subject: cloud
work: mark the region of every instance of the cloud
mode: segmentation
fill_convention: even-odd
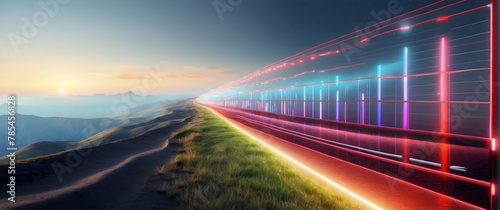
[[[207,71],[216,72],[221,72],[222,70],[222,68],[216,67],[207,67],[206,69]]]
[[[121,74],[111,77],[111,79],[128,80],[136,80],[143,79],[144,77],[144,76],[129,74]]]
[[[181,67],[184,69],[191,69],[195,68],[192,66],[186,65]]]
[[[185,74],[171,74],[164,77],[167,78],[180,78],[197,79],[204,79],[211,78],[207,76],[202,74],[196,73],[187,73]]]

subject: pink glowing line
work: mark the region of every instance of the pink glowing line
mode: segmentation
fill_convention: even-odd
[[[411,103],[435,103],[442,104],[440,103],[459,104],[483,104],[487,105],[491,103],[488,101],[439,101],[435,101],[415,100],[409,100],[406,102]],[[377,102],[396,103],[403,103],[406,101],[402,100],[365,100],[365,102]],[[282,101],[277,99],[269,100],[254,99],[250,99],[250,100],[259,101]],[[361,100],[339,100],[339,102],[358,102]],[[326,102],[336,102],[336,100],[322,100],[320,101]],[[285,101],[304,101],[302,100],[282,100]],[[237,100],[249,100],[247,99],[234,99]],[[312,100],[304,100],[309,102],[314,101]],[[319,101],[320,100],[313,100],[315,101]]]
[[[389,163],[406,167],[430,173],[444,176],[463,181],[482,186],[490,186],[492,183],[476,179],[455,174],[447,172],[437,170],[421,166],[403,162],[384,157],[379,156],[363,152],[353,149],[343,147],[327,143],[302,135],[296,134],[297,131],[293,131],[285,128],[280,127],[279,130],[273,127],[274,125],[262,122],[257,122],[254,120],[251,121],[255,121],[254,124],[258,124],[262,126],[278,132],[282,132],[287,134],[305,139],[330,147],[347,151],[356,154],[383,161]],[[311,127],[311,125],[306,125],[300,124],[306,127]],[[294,123],[292,122],[286,122],[289,123]],[[318,138],[317,136],[313,138]],[[240,117],[242,119],[244,118]]]
[[[341,39],[350,35],[355,34],[360,31],[362,31],[375,25],[380,25],[381,23],[388,22],[388,24],[382,28],[390,26],[402,21],[420,16],[437,10],[443,9],[450,6],[467,1],[465,0],[461,0],[461,1],[438,8],[419,15],[400,20],[396,22],[392,22],[392,20],[398,18],[403,17],[410,14],[423,9],[442,2],[445,0],[441,0],[425,6],[391,18],[387,19],[383,21],[352,32],[336,38],[326,42],[290,56],[268,65],[264,67],[249,75],[245,76],[242,80],[234,81],[234,83],[239,82],[243,82],[246,78],[251,77],[255,75],[261,75],[265,69],[283,62],[285,62],[294,59],[303,55],[317,51],[333,45],[329,45],[328,44],[334,41]],[[311,59],[316,58],[313,56],[311,56]],[[355,38],[354,36],[350,39]],[[326,47],[323,45],[328,45],[326,46]]]
[[[336,121],[339,121],[339,91],[337,91],[336,94]]]
[[[275,153],[280,155],[287,160],[297,165],[316,176],[325,181],[331,185],[339,189],[344,192],[374,209],[384,209],[380,207],[369,201],[349,190],[334,182],[317,172],[311,169],[305,165],[296,160],[277,149],[273,147],[261,140],[246,131],[240,127],[234,124],[227,119],[216,111],[208,107],[207,107],[210,111],[237,129],[244,134],[257,141]]]
[[[464,11],[447,16],[448,18],[459,15],[479,9],[483,8],[488,6],[489,5],[486,5],[482,6]],[[452,4],[447,5],[441,8],[435,9],[415,16],[412,18],[416,17],[447,7],[460,3],[467,1],[465,0],[461,0],[463,1],[456,2]],[[435,18],[425,21],[424,21],[407,27],[413,27],[424,24],[432,22],[437,20],[440,18]],[[397,31],[400,28],[396,28],[373,36],[370,38],[373,38],[387,34]],[[250,80],[252,78],[254,78],[253,74],[252,74],[245,77],[241,80],[234,82],[239,82],[239,83]],[[380,28],[384,28],[390,25],[409,19],[412,19],[410,18],[412,17],[397,21],[382,27]],[[318,51],[327,47],[332,46],[339,43],[343,43],[342,42],[341,40],[340,42],[328,45],[321,48],[314,50]],[[361,35],[357,35],[346,40],[349,40],[360,36]],[[257,70],[257,75],[261,74],[260,70]],[[247,79],[244,79],[248,77],[251,77]],[[300,52],[299,55],[297,56],[300,56]],[[283,59],[284,60],[288,58]],[[327,43],[322,43],[325,44]],[[270,64],[273,65],[275,64]]]
[[[496,100],[494,101],[495,97],[494,94],[494,90],[496,90],[496,87],[494,86],[495,80],[495,76],[494,71],[496,71],[494,49],[494,29],[495,31],[494,22],[495,24],[494,17],[494,7],[496,7],[496,1],[492,0],[489,6],[490,6],[490,114],[489,119],[490,117],[489,128],[489,137],[493,140],[497,136],[493,136],[492,132],[494,121],[494,108],[496,105]]]
[[[244,92],[241,93],[249,93],[260,92],[279,89],[286,88],[300,87],[311,86],[326,84],[353,81],[359,81],[377,79],[380,77],[376,76],[378,77],[370,77],[360,78],[350,79],[335,81],[316,83],[303,85],[291,86],[286,86],[267,89],[262,89]],[[408,77],[416,77],[429,76],[447,74],[461,73],[466,72],[484,70],[489,70],[489,66],[484,68],[462,69],[461,70],[447,71],[443,73],[439,72],[435,72],[423,73],[406,75],[407,78]],[[405,77],[405,75],[389,75],[385,76],[381,76],[380,78],[384,79],[393,78],[400,78]]]
[[[362,129],[380,129],[397,132],[401,132],[410,131],[416,134],[424,134],[438,136],[442,136],[448,138],[466,138],[470,140],[485,142],[490,142],[492,139],[483,137],[476,136],[464,135],[460,134],[446,133],[431,131],[411,129],[406,129],[384,126],[380,126],[368,124],[361,125],[361,124],[349,122],[339,122],[338,123],[351,126],[356,126]],[[266,112],[258,111],[249,109],[230,107],[218,107],[220,108],[236,110],[243,112],[255,112],[265,114],[269,114]],[[347,116],[347,109],[346,102],[344,102],[344,106],[345,116]],[[293,115],[278,114],[274,115],[279,115],[293,117],[298,117]],[[320,120],[316,118],[308,117],[304,117],[305,119]],[[334,121],[322,119],[321,121],[326,121],[337,122]],[[210,103],[204,103],[208,105]]]
[[[404,73],[405,77],[403,78],[404,84],[404,96],[403,100],[405,101],[403,105],[403,127],[404,129],[408,129],[409,127],[409,109],[408,105],[409,105],[407,101],[408,101],[408,76],[407,78],[408,72],[408,48],[404,48]]]
[[[448,65],[447,60],[448,56],[447,51],[447,41],[445,37],[442,36],[440,46],[440,73],[441,71],[440,80],[440,101],[444,101],[448,100],[448,93],[447,86],[448,88],[447,74],[443,73],[447,71]],[[441,103],[440,111],[441,117],[441,133],[448,133],[448,107],[446,103]],[[448,171],[449,157],[449,150],[447,144],[443,144],[441,147],[441,157],[442,169],[444,171]],[[447,140],[446,138],[442,138],[441,142],[446,142]]]

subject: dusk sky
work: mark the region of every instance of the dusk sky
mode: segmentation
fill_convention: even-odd
[[[158,66],[162,81],[147,94],[174,94],[183,93],[195,96],[246,75],[268,64],[336,37],[353,31],[355,26],[362,27],[373,18],[369,12],[387,8],[387,1],[367,4],[365,0],[329,1],[283,0],[270,2],[262,0],[257,1],[243,0],[241,4],[234,6],[225,1],[219,1],[232,8],[232,12],[226,10],[221,21],[212,1],[191,0],[175,1],[123,1],[112,0],[108,1],[70,1],[65,4],[58,4],[58,11],[52,6],[48,7],[55,12],[44,21],[43,14],[48,15],[37,1],[0,1],[0,35],[0,59],[2,75],[0,82],[0,94],[86,94],[104,93],[111,94],[129,91],[142,84],[149,65],[154,70]],[[413,2],[402,0],[401,7],[406,11],[431,1]],[[40,27],[35,26],[37,33],[25,28],[24,17],[31,25],[35,16]],[[27,43],[21,43],[12,45],[12,37],[21,37]],[[23,30],[31,32],[32,37],[25,37]],[[40,2],[55,2],[44,0]]]

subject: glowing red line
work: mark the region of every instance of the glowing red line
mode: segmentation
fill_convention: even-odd
[[[435,11],[461,3],[466,1],[467,0],[462,0],[458,2],[457,2],[432,10],[410,17],[400,20],[391,23],[385,26],[380,27],[379,29],[385,28],[395,24],[403,21],[421,16]],[[345,39],[336,43],[327,45],[315,50],[316,51],[318,51],[325,48],[353,39],[363,35],[364,34],[360,34],[360,35],[355,36],[348,39]],[[369,26],[350,33],[334,39],[320,45],[323,45],[336,40],[352,34],[354,34],[358,32],[373,26],[377,24],[374,24]],[[378,24],[403,16],[404,15],[399,15],[401,16],[394,17],[386,20],[379,23]],[[436,2],[432,4],[423,7],[416,10],[419,10],[437,3],[440,3],[441,1],[440,2]],[[417,11],[415,10],[404,14],[405,15],[409,14],[412,12]],[[368,34],[372,32],[373,32],[373,30],[366,33]],[[319,45],[312,48],[319,47],[321,47]],[[301,56],[299,55],[298,55],[294,57]],[[393,29],[391,32],[394,31]]]
[[[280,155],[286,159],[306,170],[318,177],[320,178],[339,189],[345,192],[351,196],[359,200],[369,206],[375,209],[382,209],[382,208],[376,205],[360,196],[349,190],[334,182],[317,172],[311,169],[305,165],[296,160],[277,149],[262,141],[257,138],[231,122],[227,119],[215,111],[208,107],[207,106],[208,109],[225,121],[246,135],[257,141],[263,145],[267,147],[272,151]]]
[[[438,101],[429,101],[411,100],[407,101],[401,100],[363,100],[366,102],[373,102],[402,103],[406,102],[411,103],[437,103],[442,104],[440,103],[459,104],[490,104],[490,102],[488,101],[442,101],[444,102]],[[292,99],[284,100],[275,99],[271,100],[257,99],[237,99],[235,100],[244,101],[295,101],[303,101],[305,100],[297,100]],[[337,100],[307,100],[304,101],[310,102],[337,102]],[[338,102],[358,102],[361,100],[338,100]]]
[[[392,21],[394,19],[402,17],[412,13],[423,9],[442,2],[445,0],[442,0],[435,2],[425,6],[413,10],[405,13],[398,16],[394,17],[388,19],[371,25],[361,29],[352,32],[333,39],[318,45],[305,50],[290,56],[268,65],[260,69],[265,69],[269,66],[272,66],[285,60],[290,60],[301,55],[302,54],[308,53],[316,48],[320,47],[334,41],[358,32],[366,29],[378,24],[384,23],[388,21]],[[452,4],[445,6],[437,9],[441,9],[450,6],[454,5]],[[461,3],[465,1],[466,0],[462,0],[462,1],[456,3]]]
[[[448,93],[447,86],[448,88],[447,74],[443,74],[447,71],[448,65],[447,60],[448,56],[446,50],[447,52],[447,41],[445,37],[442,36],[440,46],[440,73],[441,71],[440,80],[440,101],[448,101]],[[442,137],[442,141],[441,150],[441,155],[442,171],[449,171],[448,164],[449,160],[448,159],[449,154],[448,150],[448,146],[446,137]],[[444,103],[441,103],[440,113],[441,117],[441,133],[448,133],[448,104]]]
[[[264,81],[260,81],[254,82],[246,85],[236,86],[232,88],[234,89],[246,87],[253,86],[253,85],[266,84],[273,81],[277,81],[281,79],[285,79],[294,78],[298,76],[304,75],[304,74],[316,72],[316,70],[310,70],[291,75],[284,76],[282,77],[278,77],[270,79]],[[320,70],[317,72],[323,72],[341,69],[344,68],[352,67],[360,65],[362,65],[365,63],[358,63],[356,64],[348,65],[335,67],[327,69]]]
[[[448,16],[449,17],[451,17],[463,14],[476,10],[483,8],[488,7],[488,5],[485,5],[481,6],[467,10],[453,14]]]
[[[421,16],[438,10],[443,9],[450,6],[461,3],[467,1],[465,0],[461,0],[463,1],[456,2],[427,12],[400,20],[379,28],[378,30],[382,29],[403,21]],[[315,50],[316,51],[341,43],[364,35],[365,34],[359,34],[359,35],[331,44],[327,45]],[[378,36],[394,32],[395,31],[401,30],[401,28],[397,28],[386,32],[384,32],[375,36],[371,36],[370,38],[378,37]],[[432,19],[416,24],[409,26],[404,26],[408,28],[420,25],[425,23],[432,22],[436,19]],[[361,31],[367,28],[372,27],[370,26],[359,30],[354,32],[356,32]],[[365,38],[359,42],[363,42],[369,40]],[[366,33],[368,34],[374,31],[370,31]],[[349,35],[352,34],[351,32]]]
[[[260,74],[262,70],[275,65],[282,62],[287,61],[294,59],[302,54],[311,53],[310,51],[315,50],[313,51],[318,51],[325,48],[360,36],[360,35],[352,37],[343,41],[322,47],[321,46],[345,37],[349,35],[354,34],[365,29],[381,23],[407,15],[430,6],[445,1],[443,0],[436,2],[417,9],[411,11],[406,13],[386,20],[366,27],[339,37],[338,37],[326,42],[303,51],[296,54],[280,60],[274,63],[268,65],[245,77],[241,80],[234,82],[244,82],[246,78],[254,76],[256,74]],[[465,2],[467,0],[461,0],[461,1],[446,5],[436,9],[432,10],[410,17],[391,23],[385,26],[380,27],[380,29],[385,28],[400,22],[413,18],[417,17],[448,7],[461,3]],[[319,47],[319,49],[314,49]]]
[[[448,18],[469,12],[486,7],[488,6],[486,5],[482,6],[456,13],[448,16]],[[463,2],[464,0],[462,1],[453,3],[434,10],[429,11],[425,13],[408,18],[404,19],[405,20],[420,16],[421,15],[434,11]],[[376,35],[371,37],[372,38],[378,37],[401,29],[397,28],[396,28]],[[331,44],[327,46],[317,49],[317,51],[336,44],[341,43],[346,41],[363,35],[364,34],[359,35],[351,38],[337,43]],[[431,22],[436,19],[432,19],[425,21],[410,26],[408,27],[413,27],[427,23]],[[258,72],[259,71],[258,69],[257,72],[243,78],[243,80],[239,80],[240,83],[241,82],[245,81],[245,78],[250,77],[255,74],[261,75],[260,74],[262,73]],[[403,20],[402,20],[395,22],[386,26],[380,28],[384,28],[394,24]],[[239,82],[238,81],[234,81],[237,82]]]
[[[250,93],[261,92],[285,88],[302,87],[312,86],[325,84],[336,83],[351,81],[358,81],[376,79],[381,78],[385,79],[390,78],[398,78],[405,77],[405,75],[386,75],[388,76],[384,76],[378,77],[379,76],[374,77],[358,78],[342,80],[326,82],[308,84],[304,85],[292,86],[286,86],[274,88],[266,89],[255,90],[244,92],[241,93]],[[439,72],[435,72],[425,73],[406,75],[406,77],[413,77],[428,76],[446,74],[450,74],[466,72],[471,71],[482,70],[486,70],[490,68],[475,68],[473,69],[468,69],[449,71],[443,73]],[[235,93],[234,95],[230,95],[232,96],[236,95]]]
[[[476,208],[483,209],[474,205],[455,198],[449,196],[435,191],[430,190],[421,186],[405,181],[380,172],[372,169],[363,167],[359,165],[340,159],[334,157],[320,152],[304,146],[290,142],[286,140],[282,140],[286,142],[302,148],[309,151],[313,152],[326,157],[329,158],[333,158],[337,160],[348,164],[352,166],[360,168],[365,169],[383,176],[389,178],[395,179],[402,182],[425,191],[442,196],[474,208]],[[216,112],[208,107],[206,108],[209,108],[212,112]],[[231,125],[235,126],[234,124]]]
[[[289,143],[302,148],[318,154],[329,158],[333,158],[337,160],[348,164],[352,166],[360,168],[365,169],[383,176],[389,178],[395,179],[399,181],[412,186],[431,193],[446,197],[447,198],[468,206],[471,207],[478,209],[484,209],[474,205],[458,199],[438,192],[431,190],[415,184],[397,178],[380,172],[369,168],[366,168],[348,161],[337,158],[334,157],[307,147],[285,140],[283,140]]]
[[[444,21],[449,19],[449,16],[442,16],[444,17],[440,17],[436,18],[436,21],[441,22],[439,21]]]
[[[475,136],[463,135],[461,134],[445,133],[430,131],[411,129],[406,129],[384,126],[382,126],[367,124],[362,125],[357,123],[347,122],[339,122],[325,119],[319,120],[317,118],[307,117],[301,117],[307,119],[321,121],[331,122],[339,124],[342,124],[350,126],[356,126],[363,129],[383,129],[396,132],[406,132],[410,131],[416,134],[423,134],[437,136],[444,136],[448,138],[466,138],[470,140],[481,141],[486,142],[490,142],[489,138]],[[215,105],[220,109],[230,109],[242,112],[252,113],[253,112],[265,114],[269,114],[269,112],[262,111],[258,111],[250,109],[231,107],[227,107]],[[299,117],[299,116],[285,114],[281,114],[271,113],[274,115],[280,116]],[[344,107],[346,112],[347,107],[345,102]],[[210,103],[203,103],[208,106]]]
[[[467,182],[472,183],[478,185],[490,187],[490,182],[475,179],[454,174],[428,168],[408,163],[402,162],[379,156],[366,153],[352,149],[330,144],[304,136],[296,134],[292,132],[289,132],[289,129],[283,128],[281,126],[279,130],[273,127],[267,125],[267,123],[259,122],[255,122],[252,124],[258,124],[262,126],[276,131],[281,132],[311,141],[327,146],[332,147],[343,150],[360,155],[394,164],[406,167],[412,168],[426,172],[438,175],[444,176],[458,180]],[[310,125],[303,125],[308,127]],[[242,119],[244,117],[239,117]],[[253,123],[248,121],[246,122]]]

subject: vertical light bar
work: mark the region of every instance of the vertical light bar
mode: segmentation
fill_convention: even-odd
[[[409,113],[408,94],[408,76],[407,78],[408,72],[408,48],[404,48],[404,73],[405,77],[403,78],[404,88],[404,94],[403,115],[403,128],[405,129],[409,129]]]
[[[303,106],[303,117],[306,117],[306,87],[304,87],[304,95],[303,99],[304,97]]]
[[[347,122],[347,106],[346,103],[348,102],[344,102],[344,121]]]
[[[283,89],[279,89],[281,90],[280,93],[280,99],[281,105],[280,110],[281,114],[285,114],[285,107],[283,95]]]
[[[440,121],[441,133],[448,133],[448,108],[447,104],[448,98],[448,93],[447,86],[448,88],[447,76],[446,72],[448,67],[447,58],[447,41],[445,37],[442,37],[440,44],[440,83],[440,114],[441,118]],[[449,153],[448,149],[447,138],[443,137],[441,144],[441,162],[443,171],[448,171],[448,159]]]
[[[489,135],[490,139],[494,138],[492,134],[494,115],[494,111],[493,107],[494,103],[493,98],[494,100],[494,95],[493,91],[495,87],[494,86],[493,80],[495,76],[494,71],[496,70],[494,66],[494,40],[495,42],[494,35],[494,29],[495,31],[494,24],[494,12],[493,8],[497,5],[494,4],[494,0],[492,0],[489,6],[490,8],[490,116]]]
[[[364,97],[364,93],[362,93],[362,109],[361,116],[362,114],[361,119],[361,124],[364,124],[365,122],[365,106]]]
[[[500,165],[499,156],[497,146],[499,128],[498,109],[498,104],[499,100],[498,89],[499,72],[498,65],[498,12],[499,12],[497,0],[491,0],[490,9],[490,135],[491,141],[490,164],[491,191],[490,204],[490,209],[498,209],[500,200],[497,190],[499,181]]]
[[[339,121],[339,91],[337,91],[336,94],[336,121]]]
[[[314,89],[314,84],[312,87],[312,94],[311,107],[312,111],[311,112],[311,118],[314,118],[315,116],[315,111],[314,107],[315,109],[314,104],[315,100]]]
[[[319,119],[322,119],[322,89],[320,89],[319,96]]]
[[[378,102],[377,113],[378,118],[377,119],[377,125],[380,126],[381,126],[381,65],[378,65],[378,77],[379,75],[378,82],[378,93],[377,98]]]

